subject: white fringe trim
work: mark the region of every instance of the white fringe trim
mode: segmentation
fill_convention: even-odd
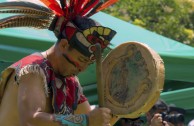
[[[43,80],[45,93],[48,98],[49,96],[49,92],[46,78],[45,74],[42,68],[37,64],[35,65],[28,65],[22,68],[19,72],[17,76],[18,76],[18,80],[16,81],[19,81],[22,75],[25,75],[31,73],[37,73],[41,76]]]
[[[83,94],[83,87],[82,89],[81,85],[79,81],[79,79],[76,75],[75,78],[75,80],[78,84],[78,101],[80,101],[80,95]]]

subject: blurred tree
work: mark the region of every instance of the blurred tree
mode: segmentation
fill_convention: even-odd
[[[149,30],[157,33],[167,37],[181,42],[189,45],[194,46],[194,2],[191,0],[137,0],[119,0],[119,2],[105,10],[104,11],[104,12],[121,19],[134,24],[145,28]]]

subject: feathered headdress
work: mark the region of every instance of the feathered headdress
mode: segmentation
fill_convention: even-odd
[[[111,39],[113,38],[116,33],[115,31],[105,27],[101,26],[97,26],[86,29],[82,31],[78,28],[70,21],[74,20],[77,16],[84,17],[88,17],[109,6],[118,1],[119,0],[105,0],[107,1],[101,0],[59,0],[58,2],[55,0],[40,0],[46,7],[33,3],[29,2],[19,1],[6,2],[0,3],[0,13],[9,13],[16,14],[0,20],[0,28],[23,27],[32,27],[42,29],[48,29],[54,32],[57,38],[60,38],[63,31],[70,44],[77,45],[76,47],[80,52],[89,57],[93,60],[93,52],[95,51],[94,44],[99,43],[103,49],[109,44]]]

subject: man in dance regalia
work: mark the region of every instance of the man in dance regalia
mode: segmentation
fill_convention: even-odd
[[[58,40],[54,45],[44,52],[38,52],[25,57],[4,70],[1,75],[0,84],[0,126],[109,126],[112,118],[110,109],[106,108],[98,108],[91,110],[90,105],[83,93],[80,84],[76,75],[80,72],[84,71],[90,64],[95,62],[95,57],[94,53],[96,50],[96,44],[100,45],[102,50],[106,48],[116,33],[114,30],[100,25],[95,21],[89,18],[90,16],[116,2],[118,0],[107,0],[105,3],[100,0],[62,0],[58,1],[52,0],[40,0],[45,6],[28,2],[8,2],[0,3],[0,13],[14,13],[14,15],[0,20],[0,28],[23,27],[31,27],[43,29],[48,29],[54,32]]]

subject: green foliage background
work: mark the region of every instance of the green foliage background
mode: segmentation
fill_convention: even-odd
[[[104,12],[121,19],[144,28],[162,35],[189,45],[194,47],[194,4],[193,0],[119,0],[117,3],[110,7],[104,10]]]

